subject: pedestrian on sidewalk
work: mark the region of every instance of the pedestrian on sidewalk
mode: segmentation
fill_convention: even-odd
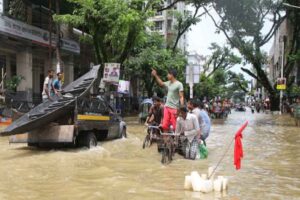
[[[155,79],[159,86],[167,88],[168,93],[167,94],[167,98],[164,109],[164,116],[162,124],[162,127],[164,131],[168,131],[170,129],[170,125],[172,125],[174,130],[176,129],[176,125],[177,111],[179,109],[180,105],[184,106],[184,91],[183,84],[176,79],[177,73],[178,72],[174,69],[170,69],[169,68],[167,77],[168,81],[164,82],[161,79],[157,74],[157,72],[154,68],[152,71],[152,75]]]
[[[44,81],[43,86],[42,98],[43,102],[46,102],[48,100],[52,100],[52,99],[51,95],[52,96],[57,93],[53,86],[53,81],[54,71],[52,70],[48,70],[48,74]]]
[[[57,72],[57,79],[53,82],[53,86],[54,88],[57,92],[61,92],[62,88],[62,79],[63,75],[60,71],[58,74]]]

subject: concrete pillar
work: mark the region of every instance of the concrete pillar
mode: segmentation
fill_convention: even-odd
[[[74,79],[74,60],[73,55],[71,55],[65,58],[64,59],[63,69],[64,77],[64,85],[66,85],[73,81]]]
[[[8,55],[6,55],[6,70],[5,68],[6,72],[6,80],[11,78],[11,67],[10,56]]]
[[[24,80],[22,80],[21,84],[18,86],[17,91],[20,91],[27,92],[27,97],[30,98],[26,100],[28,100],[32,99],[33,78],[32,61],[32,50],[29,46],[22,51],[17,54],[17,63],[16,61],[17,67],[17,75],[24,77]]]

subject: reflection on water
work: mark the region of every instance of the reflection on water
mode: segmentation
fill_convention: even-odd
[[[248,199],[300,199],[300,173],[297,171],[300,165],[300,129],[293,126],[293,121],[287,116],[276,116],[260,114],[252,115],[249,111],[245,113],[234,113],[225,121],[219,120],[214,122],[211,135],[207,141],[209,156],[207,160],[193,161],[186,160],[176,154],[174,162],[166,166],[161,165],[159,155],[155,146],[144,151],[141,147],[145,132],[143,127],[136,123],[136,119],[129,119],[128,131],[129,138],[112,141],[104,142],[98,147],[90,150],[78,149],[43,150],[27,147],[23,145],[9,145],[6,138],[0,138],[0,199],[112,199],[229,199],[233,200]],[[245,131],[243,140],[245,156],[242,162],[242,168],[239,172],[234,170],[232,150],[220,166],[218,173],[229,177],[229,190],[225,193],[202,194],[183,190],[184,176],[188,174],[193,170],[197,170],[201,173],[206,173],[208,167],[216,164],[226,146],[230,141],[234,133],[245,120],[249,120],[249,126]]]

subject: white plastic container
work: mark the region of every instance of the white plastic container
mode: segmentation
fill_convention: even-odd
[[[228,188],[228,179],[227,178],[223,178],[222,187],[223,191],[226,191]]]
[[[201,174],[201,178],[204,180],[207,180],[208,177],[207,174]]]
[[[214,190],[214,191],[218,192],[222,192],[223,187],[222,183],[223,183],[222,179],[218,179],[216,180],[215,180],[213,184]]]
[[[191,174],[191,179],[193,191],[198,192],[200,192],[203,187],[203,181],[200,176],[198,172],[194,171]]]
[[[192,186],[191,176],[185,176],[184,187],[185,190],[192,190],[193,189]]]
[[[214,167],[212,166],[213,167],[209,167],[208,170],[208,177],[210,177],[210,179],[213,179],[212,172],[213,174]]]
[[[204,182],[203,186],[204,186],[201,191],[201,192],[205,193],[209,193],[213,191],[213,181],[211,180],[205,180],[202,182]]]

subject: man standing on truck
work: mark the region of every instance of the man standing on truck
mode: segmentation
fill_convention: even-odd
[[[45,79],[43,85],[43,89],[42,96],[43,102],[47,101],[48,100],[52,100],[51,96],[54,96],[52,95],[57,94],[57,92],[54,87],[53,84],[53,77],[54,71],[52,70],[48,70],[48,75]]]
[[[183,84],[176,79],[177,73],[178,72],[174,69],[169,69],[168,72],[168,76],[167,74],[168,81],[164,82],[161,79],[157,74],[157,72],[154,68],[152,71],[152,75],[155,79],[159,86],[167,88],[168,92],[167,95],[167,99],[164,108],[164,116],[162,124],[163,131],[168,131],[171,124],[173,127],[173,129],[177,129],[176,128],[177,110],[179,109],[180,105],[184,106],[184,93]]]

